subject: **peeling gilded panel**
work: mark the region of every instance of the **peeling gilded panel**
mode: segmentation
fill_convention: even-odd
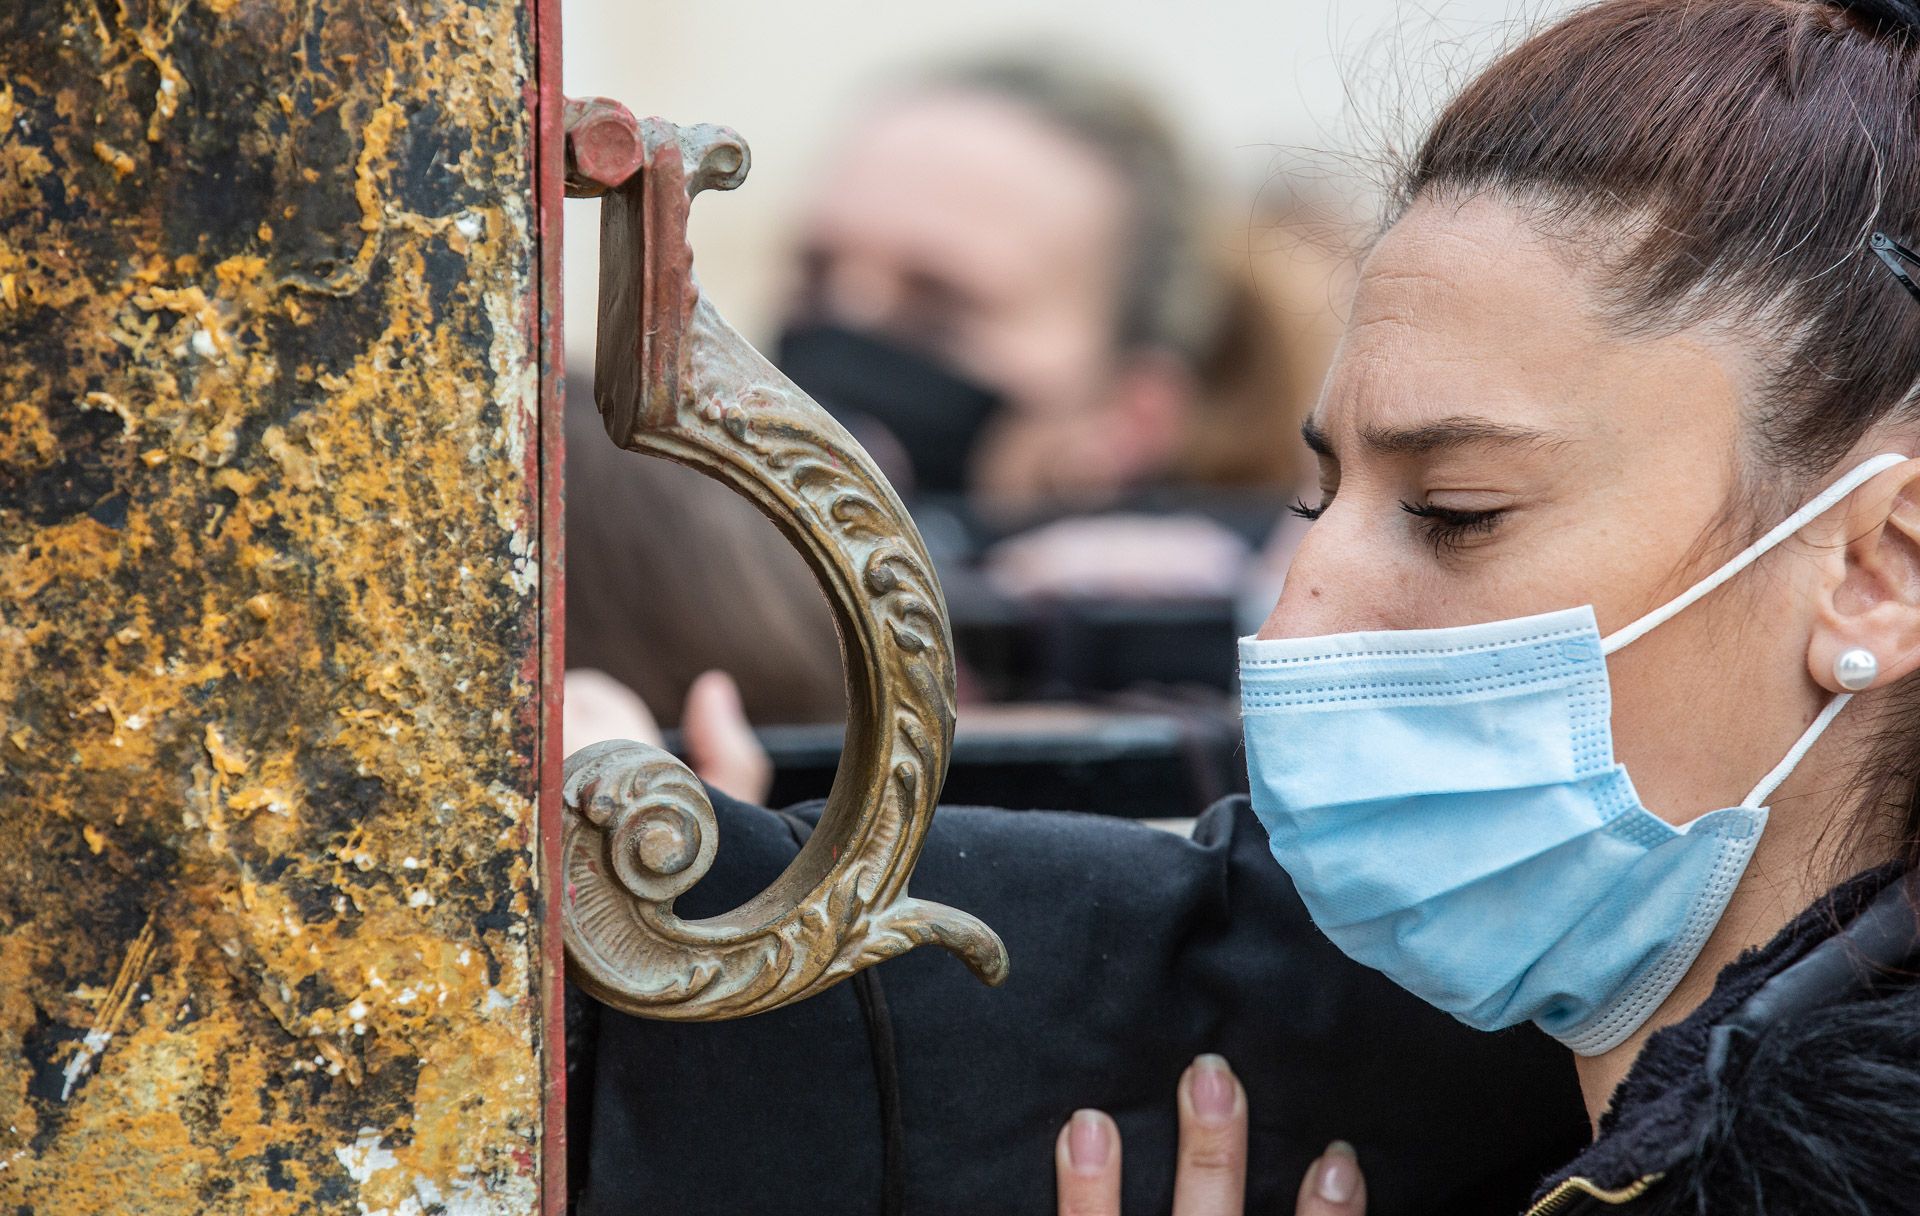
[[[530,18],[519,4],[391,0],[0,0],[0,1212],[517,1214],[538,1208],[542,1114],[537,788],[540,558],[537,294]]]

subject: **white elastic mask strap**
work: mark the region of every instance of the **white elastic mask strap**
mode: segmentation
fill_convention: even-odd
[[[1834,695],[1785,756],[1740,803],[1742,807],[1759,808],[1781,783],[1789,776],[1852,697],[1851,692]]]
[[[1602,641],[1602,653],[1609,655],[1636,640],[1716,589],[1772,549],[1796,533],[1872,477],[1911,458],[1901,453],[1884,453],[1866,461],[1832,484],[1797,511],[1685,592],[1606,637]],[[1823,713],[1822,720],[1816,720],[1815,727],[1823,730],[1827,714]],[[1829,706],[1828,713],[1837,712],[1834,706]]]

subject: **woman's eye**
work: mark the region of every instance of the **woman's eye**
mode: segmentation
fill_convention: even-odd
[[[1296,498],[1287,508],[1289,513],[1304,520],[1311,521],[1316,520],[1322,516],[1327,508],[1324,502],[1318,506],[1308,506],[1302,498]]]
[[[1435,548],[1436,553],[1455,552],[1491,532],[1505,508],[1470,510],[1443,507],[1429,502],[1418,503],[1401,500],[1400,505],[1403,510],[1419,519],[1426,538]]]

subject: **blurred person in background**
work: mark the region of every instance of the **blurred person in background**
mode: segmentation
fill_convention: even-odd
[[[1250,578],[1267,570],[1259,555],[1312,465],[1297,428],[1327,361],[1328,270],[1320,262],[1246,249],[1246,214],[1230,215],[1155,102],[1125,75],[1069,55],[989,58],[912,74],[871,100],[824,163],[799,225],[796,275],[775,358],[785,372],[850,427],[903,492],[939,566],[969,686],[991,701],[1086,700],[1136,692],[1227,694],[1237,605]],[[1304,231],[1299,215],[1287,213],[1275,232]]]
[[[1081,515],[1050,523],[999,544],[986,556],[988,577],[1005,594],[1019,596],[1111,595],[1132,597],[1232,596],[1250,605],[1243,632],[1256,627],[1275,598],[1289,555],[1302,530],[1296,516],[1278,507],[1314,489],[1313,460],[1298,431],[1331,361],[1353,286],[1363,230],[1342,192],[1281,177],[1256,199],[1254,213],[1238,236],[1225,229],[1210,252],[1220,266],[1225,292],[1215,341],[1197,368],[1202,391],[1195,399],[1178,468],[1187,494],[1159,495],[1169,508],[1152,514],[1137,510]],[[1229,502],[1238,508],[1232,529],[1200,527],[1186,506],[1198,505],[1216,520]]]
[[[1230,595],[1306,461],[1296,434],[1298,389],[1284,381],[1307,363],[1275,336],[1260,284],[1230,248],[1168,121],[1124,76],[1069,58],[991,59],[917,74],[873,101],[825,168],[801,226],[798,278],[776,356],[784,370],[845,422],[909,499],[935,553],[958,617],[972,604],[1064,594],[1113,597]],[[758,724],[838,721],[843,697],[832,621],[806,567],[748,502],[693,472],[621,451],[604,437],[585,372],[570,377],[568,468],[569,664],[599,670],[638,694],[670,730],[700,673],[724,666],[737,678],[746,713]],[[1254,520],[1234,528],[1192,511],[1093,514],[1016,539],[986,554],[987,583],[975,578],[976,544],[1040,513],[1108,509],[1170,484],[1254,490]],[[962,503],[956,527],[939,505]]]
[[[1245,256],[1155,105],[1122,75],[1068,57],[992,59],[920,73],[873,101],[826,166],[802,223],[797,281],[776,357],[784,370],[846,423],[908,498],[940,566],[959,636],[966,699],[1086,698],[1151,684],[1228,686],[1220,641],[1231,632],[1231,602],[1308,461],[1296,424],[1325,353],[1297,336],[1296,301],[1327,298],[1317,273]],[[839,720],[843,709],[831,620],[803,564],[745,501],[693,473],[622,452],[607,442],[578,373],[569,418],[569,664],[599,669],[638,693],[671,730],[698,674],[722,666],[738,679],[746,713],[760,725]],[[1113,621],[1100,601],[1213,600],[1211,616]],[[1095,623],[1004,606],[1064,598],[1094,605]],[[1066,518],[1002,541],[1007,532],[1065,514]]]
[[[827,164],[800,226],[797,282],[775,356],[782,369],[850,426],[909,500],[938,555],[967,559],[1007,534],[1066,515],[1076,522],[983,555],[1001,594],[1226,595],[1309,461],[1293,432],[1325,357],[1278,342],[1261,286],[1229,252],[1214,195],[1193,169],[1171,123],[1127,77],[1069,56],[989,59],[924,73],[880,95],[855,123]],[[969,540],[953,543],[943,509],[960,502]]]
[[[1060,56],[990,60],[924,73],[876,97],[827,162],[800,225],[798,277],[776,360],[798,383],[847,420],[908,496],[964,492],[997,511],[1021,512],[1058,504],[1095,508],[1174,471],[1198,392],[1196,367],[1216,338],[1220,291],[1194,246],[1205,203],[1170,125],[1141,91],[1119,75]]]

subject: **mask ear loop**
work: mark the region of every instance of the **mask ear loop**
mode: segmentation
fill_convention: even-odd
[[[1609,655],[1634,641],[1727,582],[1768,551],[1793,535],[1871,478],[1910,459],[1901,453],[1883,453],[1862,463],[1687,591],[1601,640],[1602,655]],[[1778,764],[1752,789],[1739,805],[1743,808],[1759,809],[1779,785],[1784,782],[1852,698],[1851,692],[1835,694]]]
[[[1609,655],[1638,639],[1722,585],[1770,550],[1803,528],[1871,478],[1912,458],[1900,453],[1883,453],[1864,462],[1832,484],[1794,513],[1685,592],[1602,639],[1602,655]]]
[[[1834,695],[1813,722],[1803,733],[1786,755],[1749,793],[1739,805],[1744,808],[1758,809],[1765,805],[1765,800],[1789,776],[1852,697],[1852,693],[1840,693]]]

